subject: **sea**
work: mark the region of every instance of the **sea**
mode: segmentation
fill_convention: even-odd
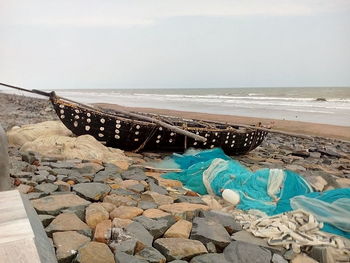
[[[287,120],[292,120],[346,126],[350,126],[350,87],[307,87],[299,88],[286,87],[282,88],[210,88],[186,89],[182,88],[174,89],[92,89],[56,90],[56,93],[61,96],[85,103],[109,103],[135,107],[142,107],[166,109],[219,114]]]

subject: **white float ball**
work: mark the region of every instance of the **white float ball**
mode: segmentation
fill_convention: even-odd
[[[240,197],[238,193],[237,192],[230,189],[225,189],[222,193],[222,195],[223,199],[227,201],[235,206],[240,202]]]

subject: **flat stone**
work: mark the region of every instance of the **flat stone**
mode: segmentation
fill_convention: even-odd
[[[112,212],[116,207],[114,204],[110,203],[103,202],[103,203],[100,204],[105,208],[105,209],[108,213]]]
[[[191,263],[214,263],[212,262],[219,263],[230,263],[225,258],[223,254],[213,253],[208,253],[210,254],[205,254],[194,257],[190,262]]]
[[[155,208],[159,207],[158,206],[156,203],[147,201],[141,201],[138,203],[138,207],[144,210]]]
[[[156,192],[163,195],[167,195],[168,193],[168,192],[164,187],[160,186],[152,181],[150,181],[149,184],[149,190],[152,192]]]
[[[321,176],[309,176],[307,177],[306,178],[307,182],[314,188],[314,190],[322,192],[327,184],[327,181]]]
[[[58,186],[54,184],[50,183],[42,183],[44,184],[37,185],[35,188],[35,190],[39,192],[43,192],[47,194],[49,194],[56,191],[58,188]]]
[[[185,202],[194,204],[198,204],[207,205],[200,197],[194,196],[181,196],[174,201],[176,203],[181,203]]]
[[[105,183],[109,180],[113,180],[117,182],[122,182],[122,179],[119,172],[115,171],[104,170],[97,173],[94,177],[94,182]]]
[[[260,247],[256,245],[244,242],[238,241],[233,241],[224,249],[223,253],[225,257],[228,262],[253,263],[270,263],[272,258],[271,253],[269,250]]]
[[[144,211],[143,214],[145,216],[153,219],[158,218],[166,217],[171,215],[171,214],[158,209],[148,209]]]
[[[91,203],[87,208],[85,214],[85,220],[88,225],[92,228],[95,228],[97,224],[105,220],[109,219],[109,214],[103,206],[99,203]]]
[[[164,263],[166,262],[166,258],[158,251],[155,248],[151,247],[147,247],[143,249],[136,254],[136,257],[142,259],[147,261],[145,262],[154,263]]]
[[[121,176],[123,180],[134,180],[141,181],[147,179],[147,178],[143,170],[138,168],[133,168],[121,173]]]
[[[220,210],[222,209],[222,205],[215,199],[216,198],[210,195],[205,195],[206,196],[202,196],[201,200],[202,199],[206,204],[210,209],[216,210]]]
[[[88,162],[90,163],[79,163],[74,166],[74,170],[77,170],[79,173],[84,174],[94,174],[104,169],[105,168],[101,165],[96,163]]]
[[[145,191],[145,186],[141,183],[137,183],[139,184],[135,184],[127,187],[127,189],[137,193],[141,193]]]
[[[218,249],[222,250],[223,249],[228,245],[229,245],[231,241],[230,236],[226,230],[222,225],[211,220],[209,220],[205,218],[196,217],[193,221],[193,225],[190,239],[200,240],[203,244],[206,244],[210,242],[214,243]]]
[[[80,220],[85,221],[85,213],[86,207],[84,206],[74,206],[76,207],[72,207],[65,209],[64,209],[60,212],[65,213],[73,213],[77,215],[79,219],[82,219]],[[58,193],[60,192],[55,192]]]
[[[44,197],[48,195],[42,192],[31,192],[27,194],[26,195],[29,200],[31,200],[38,199]]]
[[[117,218],[128,219],[132,219],[137,216],[141,215],[143,212],[143,210],[139,208],[135,207],[124,206],[120,206],[113,210],[110,214],[110,218],[112,219]]]
[[[180,238],[158,238],[154,243],[154,247],[165,256],[168,261],[179,259],[189,260],[196,256],[207,253],[207,250],[204,245],[200,242],[196,240],[192,240]]]
[[[71,191],[71,185],[66,182],[59,180],[53,183],[58,186],[58,189],[57,190],[61,192],[67,192]]]
[[[204,205],[199,204],[183,203],[173,203],[175,204],[163,205],[158,208],[173,215],[179,219],[191,220],[196,216],[198,215],[200,211],[209,209],[209,207]]]
[[[48,176],[40,175],[35,175],[32,177],[32,181],[38,183],[42,183],[46,181],[47,177]]]
[[[75,164],[72,162],[59,161],[57,162],[50,162],[49,165],[51,168],[57,168],[70,169],[75,167]]]
[[[248,243],[262,247],[267,249],[273,252],[273,253],[277,253],[281,254],[285,252],[285,249],[281,246],[272,246],[268,245],[267,241],[264,239],[253,236],[252,234],[244,230],[232,234],[231,239]]]
[[[130,239],[126,240],[119,242],[115,245],[113,247],[115,251],[115,254],[122,252],[130,255],[134,255],[135,249],[136,249],[137,241],[136,239]]]
[[[114,218],[112,222],[112,226],[115,228],[125,228],[134,221],[131,220],[129,219]]]
[[[146,172],[145,174],[150,177],[151,177],[155,178],[158,182],[159,185],[165,187],[170,187],[174,188],[179,187],[183,187],[183,185],[180,181],[169,179],[165,179],[160,176],[163,174],[156,172]]]
[[[45,214],[58,215],[60,211],[61,210],[77,206],[86,206],[91,203],[90,202],[81,198],[78,196],[74,194],[64,194],[60,195],[52,195],[31,201],[32,204],[36,211],[40,214]]]
[[[148,263],[149,261],[142,259],[136,257],[128,254],[126,253],[121,252],[117,252],[116,254],[115,252],[115,262],[118,263]]]
[[[111,237],[111,232],[112,224],[111,220],[105,220],[100,222],[96,225],[96,226],[94,234],[94,241],[105,243],[107,244]]]
[[[175,218],[171,217],[164,219],[155,220],[144,216],[138,216],[133,219],[134,221],[139,223],[143,225],[150,233],[154,238],[155,239],[161,237],[170,226],[175,223]]]
[[[289,262],[280,255],[275,253],[274,255],[273,253],[272,262],[273,263],[287,263]]]
[[[336,182],[339,184],[340,188],[349,188],[350,186],[350,179],[348,178],[339,178],[335,180],[337,181]]]
[[[188,221],[181,219],[173,225],[165,232],[164,237],[167,238],[185,238],[185,239],[189,238],[191,231],[192,227],[192,223]]]
[[[45,229],[49,236],[51,236],[53,232],[62,231],[76,231],[87,236],[91,236],[91,230],[89,226],[82,221],[73,213],[63,213],[59,215],[49,224],[49,226]]]
[[[174,260],[170,262],[168,263],[187,263],[187,261],[181,260]]]
[[[16,189],[21,193],[26,194],[33,191],[34,188],[31,186],[24,184],[20,184]]]
[[[79,232],[71,231],[66,231],[64,232],[57,232],[53,233],[53,242],[56,248],[56,256],[59,263],[71,262],[77,254],[77,250],[84,245],[90,241],[90,239],[84,235],[77,233]]]
[[[286,166],[285,169],[297,172],[304,171],[306,171],[306,168],[302,167],[304,166],[294,164],[290,164]]]
[[[31,179],[34,174],[32,172],[28,172],[18,171],[20,172],[11,173],[11,177],[18,178],[24,178]]]
[[[119,195],[113,194],[112,194],[104,197],[103,202],[107,203],[111,203],[118,207],[121,206],[137,206],[137,201],[133,200],[131,197]]]
[[[106,196],[110,191],[111,190],[109,186],[105,184],[99,183],[81,183],[73,186],[73,191],[77,192],[78,195],[86,199],[91,201],[95,201],[102,200],[104,196]]]
[[[54,216],[48,215],[38,215],[39,218],[43,226],[43,227],[47,227],[55,218]]]
[[[199,215],[200,216],[218,223],[224,226],[228,233],[231,234],[235,232],[241,231],[242,229],[241,225],[237,222],[235,220],[233,216],[225,212],[212,210],[213,211],[201,211]]]
[[[169,196],[160,194],[156,192],[146,191],[141,195],[141,199],[142,201],[146,201],[153,202],[160,206],[162,205],[171,204],[174,202],[173,198],[172,198]]]
[[[291,260],[291,263],[317,263],[319,262],[311,258],[304,254],[298,254],[296,257]]]
[[[136,222],[132,222],[134,223],[129,224],[126,228],[127,233],[130,233],[139,241],[137,242],[142,244],[142,246],[141,247],[138,243],[138,249],[141,249],[145,247],[152,247],[153,237],[140,223]]]
[[[106,244],[92,241],[87,244],[81,248],[79,250],[78,257],[77,255],[76,261],[79,263],[115,263],[114,255]]]
[[[136,201],[139,201],[140,199],[140,194],[134,192],[126,189],[119,188],[117,189],[112,189],[110,193],[110,195],[115,194],[121,196],[127,196],[131,198]]]

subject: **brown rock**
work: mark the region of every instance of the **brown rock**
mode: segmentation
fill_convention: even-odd
[[[336,180],[336,181],[339,185],[341,188],[346,188],[350,187],[350,179],[348,178],[339,178],[337,179]]]
[[[171,215],[170,214],[158,209],[155,209],[151,208],[153,209],[148,209],[143,212],[143,215],[149,218],[156,219],[154,218],[159,218],[167,216]]]
[[[145,172],[146,176],[148,176],[153,177],[157,179],[160,186],[167,187],[172,187],[174,188],[179,187],[183,187],[183,185],[180,181],[168,179],[165,179],[161,177],[162,173],[152,172]]]
[[[127,188],[131,186],[135,185],[139,183],[139,181],[135,180],[125,180],[121,182],[120,185],[121,187],[126,189]]]
[[[69,183],[65,182],[59,180],[59,181],[54,182],[55,185],[58,185],[58,191],[65,192],[69,192],[71,189],[71,185]]]
[[[114,218],[112,224],[113,228],[125,228],[134,221],[131,220],[129,219]]]
[[[154,247],[159,251],[166,257],[167,261],[173,261],[171,260],[181,259],[189,261],[192,257],[203,254],[208,253],[204,245],[200,242],[196,240],[192,240],[181,238],[158,238],[154,243]]]
[[[111,203],[115,205],[116,207],[123,206],[137,206],[137,202],[129,197],[128,196],[124,196],[113,194],[104,197],[103,202],[106,203]]]
[[[109,214],[106,210],[101,203],[94,203],[90,205],[89,205],[86,210],[85,213],[85,220],[88,225],[92,228],[95,228],[98,223],[103,221],[109,219]]]
[[[163,205],[158,208],[173,215],[177,218],[181,218],[187,220],[192,220],[200,210],[209,210],[209,206],[199,204],[195,204],[183,202],[184,203],[176,203],[167,205]]]
[[[110,240],[111,236],[111,230],[112,224],[111,220],[105,220],[101,222],[99,222],[96,226],[94,236],[94,241],[105,243],[106,243]]]
[[[116,207],[114,204],[106,202],[100,204],[105,208],[105,210],[109,213],[115,209]]]
[[[192,223],[186,220],[183,220],[181,219],[173,225],[165,232],[164,237],[169,238],[184,238],[188,239],[190,235],[192,227]]]
[[[78,232],[86,235],[89,236],[91,235],[91,230],[89,226],[82,221],[73,213],[63,213],[59,215],[49,224],[49,226],[45,229],[50,237],[53,232],[62,231],[78,231]]]
[[[171,204],[175,201],[169,196],[160,194],[156,192],[148,191],[147,191],[141,195],[141,199],[142,201],[146,201],[153,202],[159,205],[162,205]]]
[[[128,219],[132,219],[137,216],[142,214],[143,212],[143,210],[139,208],[135,207],[121,206],[112,211],[110,214],[110,218],[112,219],[117,218]]]
[[[34,188],[31,186],[23,184],[20,184],[16,189],[21,193],[26,194],[33,191]]]
[[[64,232],[57,232],[53,233],[53,241],[56,248],[56,256],[58,260],[58,262],[71,262],[75,256],[77,252],[77,250],[91,240],[89,238],[74,231],[66,231]]]
[[[115,263],[114,255],[106,244],[92,241],[94,242],[90,242],[86,245],[79,249],[79,253],[76,260],[79,263]]]
[[[91,203],[90,202],[74,194],[64,194],[60,195],[52,195],[44,197],[39,199],[33,200],[31,202],[33,206],[39,214],[43,214],[58,215],[60,211],[61,210],[78,206],[86,206]]]

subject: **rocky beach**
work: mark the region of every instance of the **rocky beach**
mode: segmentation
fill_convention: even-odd
[[[162,178],[160,171],[147,169],[143,166],[148,162],[161,160],[173,153],[156,153],[145,152],[137,153],[117,151],[112,153],[121,156],[118,160],[109,157],[81,159],[61,158],[39,154],[33,150],[42,145],[28,147],[12,144],[9,149],[12,186],[28,197],[38,214],[55,249],[58,262],[100,263],[138,263],[189,262],[193,263],[266,262],[280,263],[287,262],[350,262],[350,240],[343,238],[336,239],[336,245],[328,246],[321,242],[305,243],[296,248],[292,246],[273,245],[263,238],[254,236],[249,229],[257,216],[233,209],[232,205],[219,197],[201,196],[184,188],[181,182]],[[321,191],[350,187],[350,142],[345,142],[347,127],[334,127],[335,131],[341,135],[336,138],[329,138],[332,133],[332,126],[328,124],[325,139],[321,131],[313,131],[308,135],[317,135],[313,140],[270,133],[259,147],[245,155],[232,157],[253,171],[263,168],[282,168],[297,172],[317,191]],[[59,121],[48,100],[0,93],[0,122],[5,130],[9,131],[15,126],[40,123],[46,121]],[[331,245],[335,237],[325,236],[322,242],[327,239]],[[288,122],[293,131],[297,131],[292,122]]]

